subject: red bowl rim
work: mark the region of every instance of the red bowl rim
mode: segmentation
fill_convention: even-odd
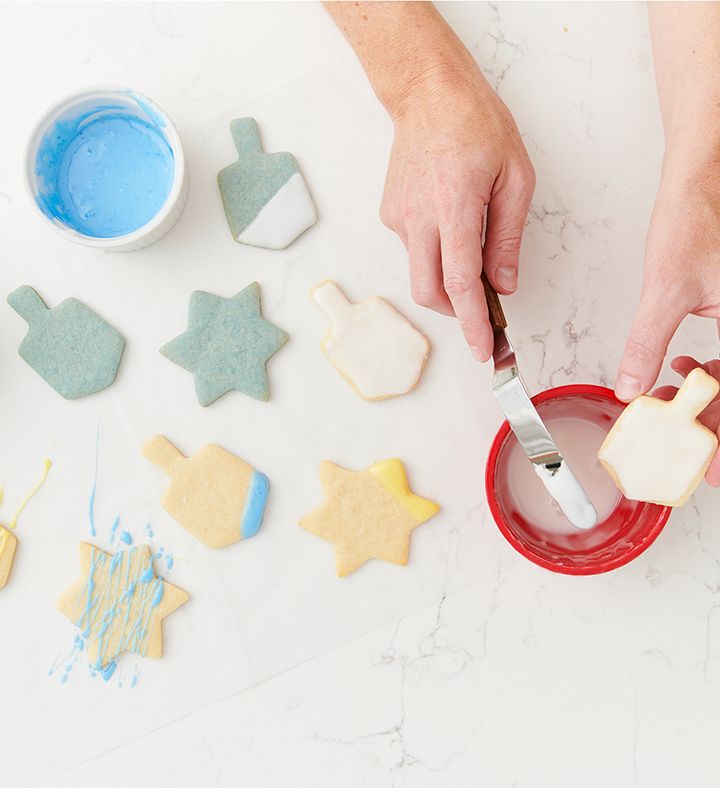
[[[511,429],[507,421],[503,421],[491,445],[486,466],[485,483],[487,502],[495,522],[504,537],[516,551],[535,564],[556,573],[579,576],[599,574],[613,570],[627,564],[646,550],[655,540],[663,529],[672,511],[671,507],[648,504],[658,510],[657,517],[642,539],[623,555],[618,557],[584,567],[568,566],[561,566],[536,555],[523,544],[507,526],[499,505],[494,494],[497,462],[500,450]],[[569,384],[548,389],[530,398],[536,406],[546,401],[572,395],[594,395],[606,400],[625,406],[626,404],[616,398],[613,390],[603,386],[588,384]]]

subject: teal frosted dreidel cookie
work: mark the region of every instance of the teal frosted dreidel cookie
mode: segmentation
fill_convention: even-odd
[[[288,152],[263,153],[257,122],[250,117],[232,120],[230,128],[238,153],[238,160],[218,173],[218,183],[228,223],[234,238],[241,243],[272,249],[283,249],[317,221],[316,209],[294,156]]]
[[[36,291],[27,285],[18,288],[8,296],[7,301],[29,324],[28,332],[18,348],[19,355],[65,399],[75,399],[97,392],[107,387],[114,381],[124,348],[125,342],[120,333],[101,318],[85,304],[74,298],[68,298],[52,309],[48,308]]]
[[[195,291],[190,297],[188,327],[184,333],[162,347],[160,351],[165,357],[193,374],[197,396],[201,405],[208,405],[227,392],[237,390],[257,399],[269,400],[269,391],[266,363],[288,339],[288,334],[262,317],[259,285],[255,281],[231,298],[225,298],[203,291]]]

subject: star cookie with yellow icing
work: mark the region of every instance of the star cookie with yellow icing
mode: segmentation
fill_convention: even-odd
[[[320,477],[326,496],[324,503],[299,521],[300,527],[334,545],[337,575],[346,576],[370,559],[375,558],[401,565],[407,565],[410,533],[413,529],[439,512],[439,505],[410,492],[404,465],[399,459],[388,459],[375,463],[366,469],[358,471],[347,470],[329,461],[320,464]]]
[[[162,655],[162,620],[188,600],[189,596],[186,592],[156,576],[154,572],[149,546],[136,546],[109,554],[88,543],[79,544],[82,577],[62,594],[58,602],[58,608],[79,630],[91,668],[105,672],[114,670],[115,660],[122,652],[131,652],[141,656],[158,657]]]

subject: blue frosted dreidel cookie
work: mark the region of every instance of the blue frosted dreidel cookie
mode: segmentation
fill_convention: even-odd
[[[238,152],[238,160],[218,173],[218,183],[228,223],[234,239],[242,243],[272,249],[283,249],[317,221],[316,209],[294,156],[287,152],[263,153],[257,122],[250,117],[232,120],[230,130]]]
[[[81,577],[63,593],[58,601],[58,608],[79,630],[78,637],[92,669],[99,671],[102,678],[108,681],[116,667],[116,659],[125,651],[144,657],[160,658],[163,651],[163,620],[188,600],[189,594],[155,575],[151,550],[147,545],[131,547],[109,554],[88,543],[79,543]]]
[[[220,548],[255,535],[261,526],[269,488],[268,478],[231,453],[214,444],[205,445],[190,458],[186,457],[165,437],[157,435],[145,442],[141,450],[144,457],[164,471],[170,477],[170,483],[163,494],[162,505],[171,516],[194,536],[209,547]]]
[[[289,338],[285,332],[262,317],[259,284],[253,283],[231,298],[225,298],[202,291],[195,291],[190,297],[188,327],[185,332],[161,348],[160,352],[171,361],[193,373],[197,397],[202,406],[208,405],[227,392],[237,390],[262,401],[270,399],[266,363]]]
[[[437,503],[414,494],[410,489],[404,465],[400,460],[394,458],[376,462],[367,469],[356,471],[348,470],[328,461],[321,463],[320,476],[326,499],[322,505],[300,520],[300,527],[334,545],[337,576],[345,576],[354,571],[369,559],[374,558],[405,566],[408,559],[410,534],[413,529],[435,515],[441,509]]]
[[[68,298],[52,309],[48,308],[36,291],[28,286],[21,286],[8,295],[7,302],[29,323],[29,329],[18,350],[20,356],[53,388],[66,399],[76,399],[99,391],[107,387],[114,381],[123,352],[125,341],[119,332],[107,323],[86,305],[74,298]]]
[[[18,540],[15,534],[0,524],[0,590],[7,584],[12,568]]]

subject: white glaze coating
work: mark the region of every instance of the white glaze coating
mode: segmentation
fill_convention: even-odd
[[[719,383],[701,369],[695,369],[690,373],[673,401],[666,402],[647,396],[640,397],[631,403],[619,418],[598,452],[598,456],[628,498],[674,506],[682,505],[692,494],[701,481],[717,446],[717,437],[695,419],[717,393]]]
[[[381,399],[405,394],[416,385],[429,353],[429,341],[405,318],[382,298],[374,297],[357,304],[348,301],[339,286],[331,281],[325,281],[313,289],[311,297],[332,322],[332,327],[325,337],[322,346],[325,353],[338,370],[358,391],[364,398],[371,400]]]
[[[236,238],[240,242],[255,246],[272,249],[283,249],[317,221],[317,212],[301,172],[296,172],[289,179],[262,208],[254,219]]]
[[[596,511],[579,482],[566,462],[562,461],[559,469],[553,471],[542,465],[534,465],[535,470],[548,492],[556,502],[569,522],[578,529],[589,529],[596,525],[598,519]]]

